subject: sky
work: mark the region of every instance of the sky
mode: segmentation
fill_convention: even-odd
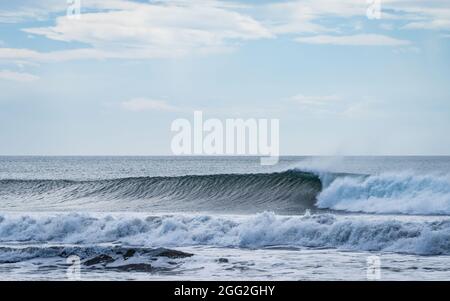
[[[178,118],[193,119],[193,110],[202,110],[205,118],[277,118],[280,123],[280,153],[286,155],[450,155],[450,1],[386,0],[368,0],[216,1],[211,0],[183,1],[81,0],[79,19],[66,0],[0,0],[0,155],[171,155],[171,123]],[[374,15],[372,9],[380,6],[380,15]]]

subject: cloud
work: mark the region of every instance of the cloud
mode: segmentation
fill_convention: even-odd
[[[53,24],[44,26],[24,28],[23,31],[30,35],[66,43],[68,49],[64,50],[41,52],[31,49],[0,48],[0,59],[23,60],[42,62],[58,62],[74,60],[129,59],[145,60],[159,58],[177,58],[192,55],[202,55],[214,53],[226,53],[235,49],[245,41],[287,36],[301,43],[318,44],[380,46],[406,46],[412,42],[375,33],[367,34],[355,34],[355,24],[367,20],[366,13],[368,5],[365,1],[345,0],[303,0],[242,3],[213,0],[159,0],[146,2],[123,0],[82,0],[81,20],[66,18],[67,2],[59,0],[18,0],[5,3],[0,10],[0,22],[13,22],[47,20]],[[424,29],[443,30],[450,29],[450,9],[447,1],[437,0],[430,3],[411,0],[382,0],[382,20],[401,20],[405,29]],[[392,30],[394,25],[380,25],[379,30]],[[295,33],[304,35],[295,38]]]
[[[450,19],[445,20],[441,20],[437,19],[439,20],[432,20],[424,22],[412,22],[407,24],[402,28],[407,29],[431,29],[429,30],[438,29],[450,29]]]
[[[152,3],[140,3],[128,1],[108,1],[108,8],[104,7],[99,11],[83,13],[80,20],[73,19],[63,16],[57,17],[55,26],[28,28],[22,30],[28,33],[43,36],[52,40],[68,42],[77,42],[89,45],[84,51],[102,58],[131,58],[179,57],[190,54],[201,54],[228,51],[239,41],[272,37],[271,32],[260,23],[250,16],[235,11],[217,1],[175,1]],[[102,5],[92,1],[87,3],[97,8]]]
[[[177,107],[173,106],[164,101],[160,100],[151,99],[143,98],[135,98],[130,100],[122,102],[121,104],[123,108],[127,110],[136,112],[147,111],[159,111],[176,112],[181,110]]]
[[[39,77],[28,73],[24,73],[16,72],[8,70],[0,70],[0,79],[5,80],[15,81],[24,82],[29,82],[34,81],[39,79]]]
[[[323,34],[329,32],[338,32],[341,25],[345,26],[345,22],[353,22],[355,18],[366,19],[366,15],[370,4],[366,1],[346,0],[294,0],[292,1],[274,2],[266,5],[262,10],[264,19],[263,23],[270,25],[271,30],[276,33],[310,33]],[[381,17],[382,20],[400,20],[408,23],[402,28],[409,29],[450,30],[450,8],[447,0],[422,1],[412,0],[381,0],[381,8],[382,12]],[[391,30],[391,28],[383,28],[381,29]],[[323,22],[325,20],[333,22]]]
[[[343,97],[334,94],[332,95],[306,96],[302,94],[298,94],[289,98],[290,104],[285,103],[285,110],[291,112],[296,109],[315,117],[320,118],[326,118],[330,116],[341,118],[362,119],[366,118],[369,119],[381,115],[386,104],[380,100],[369,96],[347,97]],[[292,106],[293,103],[296,106]]]
[[[291,97],[288,99],[294,102],[303,106],[321,106],[329,104],[331,102],[335,102],[340,100],[341,98],[340,97],[336,95],[318,96],[306,96],[302,94],[298,94],[296,95]]]
[[[284,103],[285,107],[285,110],[290,111],[297,109],[305,113],[310,114],[314,116],[327,116],[331,114],[333,115],[337,114],[343,110],[347,105],[346,101],[341,97],[337,95],[310,95],[298,94],[286,99],[289,101]]]
[[[269,24],[272,31],[278,34],[299,33],[314,33],[335,32],[336,28],[332,26],[326,26],[319,21],[328,18],[347,18],[355,16],[365,16],[367,5],[363,2],[351,0],[341,0],[337,1],[331,0],[302,0],[298,1],[273,2],[268,4],[261,10],[264,17],[265,24]]]
[[[62,11],[66,11],[68,5],[67,1],[55,0],[15,0],[13,1],[3,1],[2,6],[0,9],[0,23],[18,23],[28,21],[42,21],[48,19],[50,15]]]
[[[131,49],[125,52],[104,50],[92,48],[73,49],[45,52],[41,52],[30,49],[0,48],[0,60],[25,60],[39,62],[60,62],[76,60],[86,60],[95,59],[99,60],[104,59],[145,59],[159,57],[158,54],[163,54],[156,51],[152,53],[148,53],[147,51],[140,49]]]
[[[408,23],[401,28],[406,29],[418,29],[442,31],[443,30],[450,30],[450,7],[447,0],[423,1],[423,3],[411,1],[400,2],[399,0],[393,2],[393,6],[399,11],[406,15]]]
[[[323,44],[340,45],[363,46],[403,46],[411,44],[411,42],[407,40],[403,40],[394,38],[388,36],[376,34],[358,34],[354,35],[341,36],[325,35],[320,35],[308,37],[299,37],[294,40],[301,43],[314,44]]]

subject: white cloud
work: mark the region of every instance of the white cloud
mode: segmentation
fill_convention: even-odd
[[[58,62],[72,60],[95,59],[145,59],[182,57],[188,55],[198,55],[229,52],[246,40],[263,39],[295,34],[306,34],[310,35],[297,37],[296,41],[303,43],[344,45],[387,46],[406,46],[412,42],[375,33],[367,34],[354,34],[361,26],[354,27],[365,19],[368,5],[365,1],[345,0],[300,0],[263,3],[257,2],[247,3],[227,2],[215,0],[162,0],[143,2],[124,0],[82,0],[82,16],[80,20],[70,19],[65,16],[68,5],[64,0],[18,0],[5,3],[0,10],[0,22],[18,22],[26,20],[49,20],[57,14],[54,25],[22,29],[30,35],[65,42],[70,46],[72,42],[86,45],[81,48],[55,51],[39,52],[32,49],[22,49],[0,48],[0,59],[21,60],[44,62]],[[443,30],[450,29],[450,8],[447,0],[424,1],[404,0],[382,0],[382,20],[402,20],[405,29],[426,29]],[[379,30],[392,30],[394,26],[381,24]]]
[[[311,114],[314,116],[322,116],[335,115],[342,111],[347,105],[347,101],[340,96],[336,95],[308,95],[298,94],[288,98],[288,102],[285,105],[285,109],[289,111],[295,110],[297,109],[304,113]]]
[[[285,109],[291,112],[296,109],[315,117],[324,118],[331,116],[342,118],[362,119],[365,118],[369,119],[380,115],[383,111],[383,107],[387,105],[381,101],[372,97],[367,96],[349,97],[342,97],[335,94],[331,95],[326,95],[306,96],[302,94],[298,94],[289,98],[290,104],[286,104]]]
[[[123,58],[177,57],[189,54],[201,54],[215,52],[227,51],[234,46],[236,42],[253,39],[268,38],[272,36],[269,30],[250,16],[232,10],[216,1],[169,2],[148,4],[126,1],[113,1],[108,7],[96,12],[83,13],[81,20],[71,19],[64,16],[57,17],[55,26],[23,29],[27,33],[44,36],[49,39],[67,42],[78,42],[87,44],[91,55],[108,58],[114,57]],[[95,0],[87,3],[97,7],[100,6]]]
[[[92,48],[73,49],[47,52],[39,52],[34,50],[28,49],[4,48],[0,48],[0,60],[24,60],[42,62],[59,62],[75,60],[104,59],[138,59],[158,57],[159,52],[149,53],[141,49],[132,49],[126,52],[103,50]]]
[[[344,0],[296,0],[298,1],[275,2],[268,4],[262,9],[265,19],[265,23],[269,24],[272,31],[279,34],[294,33],[314,33],[333,32],[337,29],[332,26],[326,26],[316,21],[326,18],[346,18],[356,16],[365,16],[367,6],[364,1]]]
[[[321,34],[339,31],[338,27],[357,18],[366,19],[366,14],[370,4],[366,1],[346,0],[294,0],[289,1],[269,3],[263,10],[264,24],[270,25],[271,30],[276,33],[312,33]],[[401,20],[409,23],[403,28],[410,29],[450,30],[450,6],[448,0],[436,0],[432,1],[418,0],[381,0],[381,20]],[[338,20],[337,25],[335,22],[323,23],[322,20],[334,20]],[[390,26],[384,29],[382,25],[381,29],[391,30]]]
[[[320,35],[308,37],[300,37],[295,39],[296,41],[301,43],[316,44],[348,45],[355,46],[403,46],[411,44],[411,42],[407,40],[403,40],[394,38],[388,36],[376,34],[359,34],[355,35],[340,36],[326,35]]]
[[[39,77],[31,74],[27,73],[16,72],[8,70],[0,70],[0,79],[5,80],[17,81],[22,82],[29,82],[34,81],[39,79]]]
[[[326,105],[330,103],[338,101],[342,98],[336,95],[316,96],[306,96],[302,94],[298,94],[294,96],[289,98],[292,101],[298,104],[305,106],[321,106]]]
[[[0,11],[0,23],[3,16],[25,14],[27,19],[40,18],[40,13],[47,5],[49,12],[59,12],[59,16],[55,20],[55,26],[28,28],[22,30],[28,34],[70,43],[75,42],[86,44],[83,48],[56,51],[40,52],[30,49],[0,48],[0,59],[23,60],[30,60],[48,62],[52,61],[56,62],[72,60],[89,59],[144,59],[181,57],[187,55],[198,55],[222,52],[227,52],[234,49],[241,41],[273,37],[271,32],[262,24],[250,16],[239,12],[242,6],[216,1],[158,1],[146,3],[121,0],[102,1],[98,0],[83,0],[82,5],[82,16],[79,20],[66,17],[67,2],[62,7],[60,1],[50,0],[44,0],[41,5],[30,3],[30,0],[23,0],[12,6],[17,9]]]
[[[431,29],[429,30],[438,29],[450,29],[450,19],[445,20],[441,19],[437,19],[439,20],[433,20],[422,22],[411,22],[407,24],[402,28],[406,29]]]
[[[420,1],[411,1],[391,0],[385,5],[389,8],[401,13],[396,15],[397,17],[409,21],[403,28],[406,29],[411,29],[442,30],[450,30],[450,6],[448,0]]]
[[[121,104],[124,109],[131,111],[139,112],[142,111],[164,111],[173,112],[180,111],[180,109],[167,103],[167,102],[160,100],[151,99],[143,98],[135,98],[130,100],[122,102]]]
[[[63,0],[16,0],[12,1],[3,1],[9,3],[2,3],[2,7],[0,9],[0,23],[18,23],[31,20],[34,21],[38,20],[39,21],[48,19],[49,16],[54,13],[64,11],[66,10],[68,6],[67,1]]]

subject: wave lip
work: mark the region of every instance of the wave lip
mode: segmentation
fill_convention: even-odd
[[[450,215],[450,177],[445,175],[417,175],[405,173],[396,174],[395,173],[367,176],[338,177],[327,186],[318,196],[318,200],[316,204],[319,208],[325,208],[355,212],[394,214],[439,215]]]
[[[152,247],[175,247],[201,245],[205,246],[251,248],[264,248],[274,246],[316,248],[329,248],[358,251],[374,251],[429,255],[450,255],[450,219],[443,219],[432,221],[415,221],[409,222],[393,219],[372,220],[359,216],[346,217],[329,214],[318,214],[299,216],[281,216],[266,212],[256,215],[235,217],[199,215],[188,216],[184,215],[160,216],[128,215],[124,216],[81,214],[75,214],[0,216],[0,242],[84,244],[118,243],[129,246]]]

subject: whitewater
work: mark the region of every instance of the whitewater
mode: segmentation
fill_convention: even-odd
[[[383,280],[450,279],[450,159],[445,157],[328,158],[284,157],[276,167],[260,167],[255,158],[206,158],[134,157],[113,158],[109,157],[0,157],[0,279],[36,279],[59,280],[65,277],[68,256],[75,255],[80,257],[84,279],[200,279],[230,279],[337,280],[365,280],[367,265],[366,258],[375,255],[381,258]]]

